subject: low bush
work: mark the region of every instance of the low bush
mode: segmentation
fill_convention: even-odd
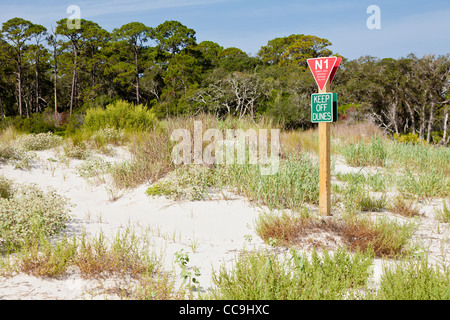
[[[321,257],[314,249],[310,257],[306,254],[301,255],[291,249],[292,256],[280,257],[273,253],[267,252],[245,252],[239,256],[233,268],[229,271],[223,266],[218,273],[213,273],[213,282],[215,286],[210,294],[213,299],[238,300],[305,300],[309,299],[318,300],[350,299],[358,294],[357,290],[365,287],[370,273],[369,268],[373,261],[368,254],[358,253],[352,254],[343,249],[339,249],[332,254],[325,250]]]
[[[157,118],[152,111],[148,110],[144,105],[137,105],[120,100],[110,104],[108,104],[105,109],[97,108],[92,108],[87,110],[84,120],[84,129],[91,131],[97,131],[103,128],[108,128],[123,129],[129,131],[146,131],[154,127],[157,122]]]
[[[342,234],[347,240],[347,246],[353,251],[369,251],[373,252],[375,256],[393,258],[406,253],[405,249],[408,242],[417,229],[417,225],[414,221],[403,223],[398,222],[395,220],[382,217],[375,221],[368,218],[360,218],[362,219],[351,218],[345,222],[341,229]]]
[[[214,183],[214,171],[208,167],[192,165],[178,168],[172,172],[168,173],[164,179],[156,182],[146,191],[148,195],[161,196],[165,196],[176,200],[187,199],[192,201],[199,200],[204,200],[207,198],[208,188],[213,187]]]
[[[422,259],[418,261],[410,260],[402,262],[392,267],[385,267],[381,279],[380,287],[376,295],[376,299],[383,300],[450,300],[450,269],[446,266],[441,267],[437,265],[430,265],[426,259]]]
[[[47,236],[56,234],[65,228],[65,224],[69,217],[69,209],[67,200],[53,191],[45,193],[39,189],[34,185],[18,187],[11,198],[0,198],[0,238],[3,249],[12,250],[25,244],[33,239],[42,235]]]
[[[28,151],[44,150],[56,147],[62,143],[63,138],[50,132],[46,132],[48,133],[30,134],[19,136],[16,140],[19,146]]]
[[[52,133],[57,132],[62,130],[54,125],[55,124],[47,120],[47,115],[43,113],[38,114],[34,113],[29,117],[22,117],[18,116],[13,118],[10,123],[19,131],[23,133],[32,133],[34,134],[52,132]]]
[[[12,180],[8,179],[3,176],[0,176],[0,198],[8,199],[11,198],[14,193],[14,188]]]

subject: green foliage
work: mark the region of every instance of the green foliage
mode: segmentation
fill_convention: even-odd
[[[12,197],[14,193],[14,189],[12,180],[5,178],[4,176],[0,176],[0,198],[8,199]]]
[[[394,141],[401,143],[420,144],[425,144],[427,143],[426,140],[422,139],[420,139],[418,134],[411,133],[405,134],[396,134],[396,132],[393,136]]]
[[[371,194],[371,192],[365,188],[363,184],[358,181],[354,183],[350,183],[345,186],[342,191],[343,195],[342,201],[345,212],[350,213],[356,213],[359,211],[365,211],[374,212],[381,211],[385,209],[387,205],[386,195],[384,193],[380,196]]]
[[[12,118],[12,125],[19,131],[23,133],[40,134],[38,133],[57,132],[61,130],[53,124],[49,122],[44,114],[38,114],[34,113],[29,117],[20,117],[20,116]]]
[[[332,55],[332,51],[326,48],[332,44],[326,39],[320,38],[315,36],[299,34],[294,34],[287,37],[277,38],[269,41],[267,45],[261,48],[258,54],[262,61],[271,64],[290,65],[294,64],[306,68],[307,66],[306,60],[310,58],[324,57]]]
[[[279,257],[275,254],[268,252],[245,252],[239,256],[233,268],[229,271],[223,266],[218,273],[213,273],[213,282],[216,286],[211,293],[212,299],[239,300],[337,300],[345,299],[358,296],[357,290],[365,287],[368,278],[370,274],[369,267],[372,263],[370,256],[362,253],[350,254],[342,248],[331,254],[326,250],[321,257],[314,249],[310,257],[306,254],[301,255],[291,249],[291,256]]]
[[[49,132],[48,133],[30,134],[21,136],[16,140],[19,146],[28,151],[35,150],[43,150],[53,148],[61,144],[63,139],[63,138],[57,135],[53,134]]]
[[[362,139],[359,143],[352,143],[343,147],[342,153],[347,163],[351,166],[384,166],[386,161],[387,153],[384,141],[379,138],[380,137],[375,136],[374,138],[373,136],[367,145]]]
[[[172,21],[166,21],[155,28],[151,32],[151,37],[157,41],[159,49],[166,52],[170,53],[172,57],[183,49],[191,45],[194,45],[196,40],[195,35],[195,31],[185,26],[179,22],[171,20]]]
[[[443,172],[440,168],[430,167],[428,171],[415,174],[409,170],[398,178],[397,187],[399,191],[403,194],[422,199],[426,199],[438,197],[447,197],[450,193],[450,180]]]
[[[439,209],[435,210],[435,215],[437,219],[445,223],[449,223],[450,221],[450,199],[449,197],[448,202],[444,200],[443,201],[443,205],[442,209]]]
[[[418,261],[410,260],[405,262],[401,262],[397,265],[392,267],[385,267],[381,279],[380,288],[377,293],[376,299],[385,300],[450,300],[450,271],[447,265],[442,267],[435,265],[430,265],[425,258]]]
[[[265,175],[261,174],[260,166],[246,163],[242,164],[225,165],[219,168],[217,186],[227,186],[239,193],[253,200],[259,204],[268,206],[271,209],[283,209],[302,210],[304,203],[318,203],[319,189],[319,169],[318,164],[310,159],[306,153],[299,156],[292,156],[280,162],[278,172],[272,175]]]
[[[103,128],[123,129],[129,131],[145,131],[151,129],[158,122],[153,112],[148,110],[142,105],[135,105],[121,100],[114,103],[107,105],[105,109],[88,109],[85,118],[85,130],[97,131]]]
[[[208,189],[213,186],[214,180],[214,171],[207,167],[191,165],[193,166],[185,166],[178,168],[174,171],[169,173],[164,179],[155,183],[147,189],[146,193],[151,196],[164,196],[178,200],[183,199],[187,199],[192,201],[199,200],[204,200],[207,196]]]
[[[65,228],[65,224],[69,217],[69,210],[67,200],[53,191],[45,193],[33,185],[18,187],[13,196],[9,198],[0,198],[0,239],[2,239],[2,248],[8,250],[13,250],[40,236],[50,236],[56,234]]]

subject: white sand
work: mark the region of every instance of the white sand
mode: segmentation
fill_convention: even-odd
[[[211,287],[211,277],[212,267],[217,271],[222,264],[232,262],[241,249],[265,246],[262,240],[256,236],[253,226],[255,219],[261,210],[252,206],[247,200],[236,196],[223,200],[176,202],[162,197],[154,198],[147,196],[145,192],[149,185],[143,185],[133,190],[121,191],[111,191],[109,184],[97,183],[79,176],[75,168],[83,162],[79,160],[71,160],[69,165],[60,162],[48,161],[47,158],[58,159],[54,150],[36,152],[39,158],[29,171],[15,169],[12,165],[3,164],[0,168],[0,174],[12,180],[16,183],[37,184],[44,190],[50,188],[67,197],[74,206],[71,210],[72,220],[65,231],[70,234],[79,233],[84,229],[89,234],[94,235],[101,231],[107,236],[112,237],[129,226],[135,232],[146,232],[152,242],[155,251],[160,257],[162,252],[165,259],[164,269],[179,272],[178,266],[174,261],[174,254],[182,250],[189,254],[188,268],[198,267],[202,276],[198,277],[202,291]],[[107,296],[93,294],[100,283],[96,280],[84,280],[79,277],[79,272],[75,271],[62,279],[44,279],[22,274],[9,278],[0,278],[0,299],[101,299]],[[115,201],[111,201],[111,195],[121,196]]]
[[[36,183],[43,189],[52,188],[62,195],[66,196],[74,206],[71,211],[73,218],[66,231],[68,234],[79,233],[83,230],[92,235],[101,231],[108,236],[112,236],[129,226],[135,230],[144,232],[148,235],[157,254],[164,253],[164,268],[179,274],[180,270],[174,260],[174,255],[181,250],[188,253],[190,260],[187,266],[199,268],[201,274],[199,281],[203,292],[211,287],[211,278],[212,270],[218,270],[221,265],[231,266],[237,254],[244,249],[254,249],[267,247],[254,231],[254,222],[263,209],[256,207],[241,197],[229,196],[227,200],[191,201],[176,202],[163,198],[152,198],[144,194],[149,185],[142,185],[134,190],[124,191],[111,190],[107,183],[95,183],[77,175],[76,167],[83,162],[79,160],[71,160],[68,165],[62,162],[49,160],[58,158],[54,150],[37,152],[38,158],[32,169],[27,171],[15,169],[12,165],[4,164],[0,166],[0,174],[19,183]],[[104,288],[124,280],[114,278],[104,281],[81,279],[79,270],[71,267],[66,275],[59,279],[38,278],[33,276],[21,274],[8,278],[0,278],[0,299],[114,299],[118,296],[104,294]],[[436,221],[430,217],[425,217],[425,222],[419,233],[419,239],[430,242],[428,246],[438,257],[444,239],[444,251],[449,253],[448,236],[448,227],[441,223],[441,233],[436,235]],[[375,283],[380,278],[382,261],[376,261],[374,268]],[[129,156],[121,148],[118,156],[114,159],[107,157],[102,158],[111,161],[122,161]],[[431,204],[425,211],[430,216],[435,205]],[[349,170],[339,163],[334,170]],[[110,200],[115,196],[119,196],[115,202]]]

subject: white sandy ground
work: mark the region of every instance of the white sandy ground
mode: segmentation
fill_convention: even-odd
[[[188,267],[197,267],[202,275],[198,277],[203,293],[212,287],[211,277],[213,270],[217,271],[224,264],[230,268],[237,254],[244,249],[256,249],[268,247],[255,233],[254,224],[257,217],[264,209],[255,206],[242,197],[227,195],[225,199],[202,201],[187,201],[177,202],[163,198],[153,198],[146,195],[147,184],[133,190],[123,191],[112,190],[107,183],[100,183],[80,177],[75,168],[82,163],[81,159],[68,162],[54,161],[58,156],[55,150],[37,151],[37,158],[31,170],[19,170],[8,164],[0,165],[0,174],[18,183],[35,183],[43,189],[51,188],[70,199],[73,206],[71,212],[72,218],[65,232],[75,235],[85,229],[89,235],[94,235],[101,231],[108,237],[112,237],[129,226],[136,231],[146,232],[151,240],[154,251],[158,256],[164,255],[164,270],[173,271],[181,284],[180,269],[174,261],[175,253],[181,250],[189,254]],[[58,279],[40,278],[25,274],[19,274],[12,277],[0,277],[0,299],[61,299],[65,300],[82,299],[116,299],[117,295],[105,293],[105,289],[126,280],[113,277],[107,280],[86,280],[81,278],[79,270],[71,267],[66,275]],[[449,229],[448,224],[438,223],[433,216],[434,209],[443,203],[436,201],[422,206],[421,227],[415,236],[437,261],[444,259],[447,264],[450,258]],[[373,268],[374,273],[372,281],[375,285],[379,282],[383,265],[390,262],[376,259]],[[114,158],[102,156],[106,161],[123,161],[130,157],[124,149],[116,148],[118,155]],[[356,170],[338,162],[335,166],[336,171]],[[114,201],[110,200],[115,196],[119,198]]]

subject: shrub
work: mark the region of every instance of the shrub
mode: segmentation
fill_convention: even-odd
[[[14,192],[13,187],[13,182],[10,180],[2,176],[0,176],[0,198],[4,198],[7,199],[11,198]]]
[[[422,139],[420,139],[418,134],[410,133],[402,135],[400,134],[394,134],[393,138],[396,142],[410,144],[420,144],[425,145],[427,144],[426,140]]]
[[[32,161],[36,155],[33,153],[29,153],[20,148],[16,145],[14,145],[10,142],[11,143],[4,143],[0,142],[0,162],[10,162],[14,165],[16,169],[30,169]]]
[[[361,250],[362,251],[372,251],[376,256],[392,258],[405,253],[405,248],[413,234],[417,229],[417,223],[414,221],[401,223],[383,216],[375,221],[365,217],[361,219],[351,218],[344,223],[342,234],[347,241],[347,246],[353,251]]]
[[[160,196],[163,195],[177,200],[186,199],[193,201],[198,200],[205,200],[208,188],[213,186],[214,183],[213,178],[213,170],[205,166],[201,166],[191,165],[192,166],[181,167],[170,173],[162,180],[158,181],[149,188],[146,191],[148,195],[156,195]]]
[[[38,114],[34,113],[29,117],[22,117],[18,116],[12,119],[12,123],[15,128],[19,131],[25,133],[34,133],[34,134],[50,132],[55,132],[59,130],[54,124],[47,121],[45,114]]]
[[[18,188],[12,197],[8,199],[0,198],[0,236],[3,246],[7,249],[11,249],[22,246],[32,239],[41,235],[48,236],[55,234],[65,228],[65,223],[69,216],[69,210],[67,200],[53,191],[45,193],[33,185],[28,186],[22,186]]]
[[[450,300],[450,270],[447,265],[441,268],[437,265],[435,266],[429,265],[426,258],[419,261],[407,261],[393,267],[384,268],[379,290],[376,297],[377,299],[390,300]]]
[[[88,109],[84,120],[86,129],[92,131],[96,131],[106,127],[118,129],[124,129],[128,131],[145,131],[150,129],[157,123],[157,119],[153,112],[148,110],[142,105],[135,105],[125,101],[119,100],[114,103],[107,105],[105,109],[95,108]]]
[[[46,132],[48,133],[30,134],[20,136],[17,140],[18,145],[24,149],[28,151],[35,150],[43,150],[53,148],[61,144],[63,138],[50,132]]]
[[[366,254],[361,253],[351,254],[343,249],[338,249],[333,255],[324,250],[322,258],[314,249],[310,257],[305,254],[300,255],[292,250],[292,257],[279,257],[275,254],[268,252],[244,252],[237,261],[233,269],[229,270],[222,266],[218,273],[213,273],[213,282],[216,286],[211,294],[213,299],[240,300],[264,300],[339,299],[350,298],[352,294],[357,294],[357,289],[364,288],[370,273],[369,268],[373,260]]]
[[[119,145],[120,144],[124,142],[126,138],[126,134],[124,129],[118,129],[110,127],[104,127],[106,128],[101,128],[97,131],[96,131],[91,135],[90,139],[98,148],[107,144]]]

